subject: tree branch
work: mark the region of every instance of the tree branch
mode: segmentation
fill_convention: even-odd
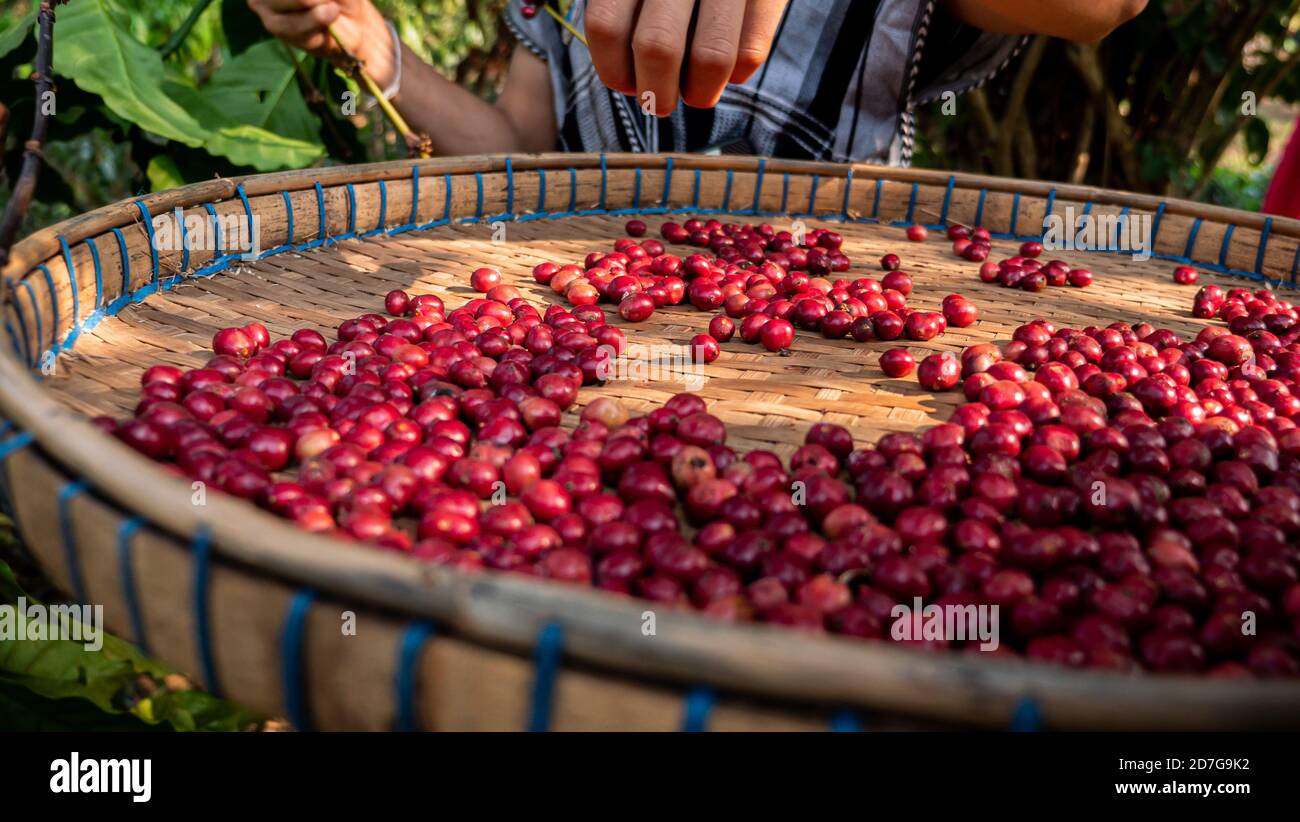
[[[1039,35],[1034,38],[1027,49],[1012,86],[1002,120],[1001,128],[997,134],[997,155],[999,168],[1010,170],[1013,166],[1012,151],[1019,121],[1023,118],[1025,101],[1035,73],[1045,51],[1048,41],[1047,36]]]
[[[977,88],[968,93],[967,98],[970,103],[976,119],[979,123],[986,137],[990,140],[994,140],[997,135],[997,123],[989,106],[987,95],[983,88]]]
[[[53,7],[64,0],[42,0],[40,5],[37,50],[32,78],[36,90],[34,122],[30,138],[25,145],[20,174],[14,184],[11,197],[0,220],[0,270],[7,264],[12,246],[25,217],[35,192],[37,180],[43,159],[43,148],[50,121],[43,100],[47,92],[53,93],[52,68],[52,47],[54,16]]]
[[[1078,129],[1074,152],[1075,164],[1069,179],[1072,184],[1080,184],[1084,182],[1091,163],[1091,151],[1096,125],[1096,106],[1090,102],[1084,106],[1081,122]]]
[[[1017,152],[1021,170],[1020,175],[1023,179],[1041,179],[1041,174],[1038,168],[1037,151],[1032,130],[1028,118],[1022,117],[1014,124]]]
[[[1139,180],[1139,173],[1134,143],[1131,133],[1113,98],[1105,86],[1105,79],[1095,46],[1069,43],[1066,50],[1067,56],[1076,69],[1093,99],[1105,118],[1107,140],[1116,149],[1127,187],[1135,188]]]

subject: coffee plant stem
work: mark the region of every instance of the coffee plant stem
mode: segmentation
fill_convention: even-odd
[[[368,92],[374,97],[383,113],[405,141],[411,151],[421,157],[431,157],[432,153],[429,138],[425,135],[415,133],[359,62],[347,51],[332,24],[327,30],[335,42],[348,58],[356,76],[365,86]]]

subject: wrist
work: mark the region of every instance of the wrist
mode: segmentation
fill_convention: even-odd
[[[395,32],[384,18],[376,14],[374,21],[366,26],[366,34],[355,55],[369,75],[381,89],[386,89],[393,85],[398,75],[401,50],[400,44],[396,39]]]

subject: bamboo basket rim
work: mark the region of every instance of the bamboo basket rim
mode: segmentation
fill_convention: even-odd
[[[689,684],[701,682],[739,692],[830,704],[865,706],[936,715],[929,697],[942,691],[947,697],[939,714],[957,721],[1034,698],[1048,723],[1081,724],[1076,718],[1182,708],[1292,725],[1300,721],[1300,689],[1294,682],[1213,680],[1198,676],[1122,674],[1064,668],[1017,659],[972,658],[963,654],[929,655],[880,643],[809,635],[768,626],[725,624],[697,614],[661,610],[655,642],[630,647],[617,638],[639,622],[646,603],[586,588],[558,585],[490,571],[462,572],[306,532],[258,508],[220,494],[211,495],[203,508],[190,504],[191,486],[111,437],[47,393],[7,347],[0,354],[0,413],[74,475],[89,479],[93,490],[186,542],[210,538],[213,555],[326,593],[434,619],[469,638],[523,650],[531,649],[543,627],[556,622],[564,629],[564,656],[586,663]],[[28,274],[68,243],[138,222],[143,211],[153,214],[219,199],[407,177],[412,173],[463,174],[546,168],[658,168],[667,163],[704,172],[753,171],[765,164],[769,171],[844,177],[854,172],[897,182],[971,186],[1007,193],[1086,198],[1096,202],[1216,219],[1300,239],[1300,220],[1273,218],[1189,202],[1075,186],[875,166],[682,155],[551,155],[511,156],[500,155],[372,164],[214,180],[110,205],[38,231],[17,245],[3,276],[5,283]]]

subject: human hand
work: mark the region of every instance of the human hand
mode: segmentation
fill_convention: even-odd
[[[589,0],[585,17],[585,27],[593,63],[604,84],[618,92],[637,95],[646,109],[665,117],[676,107],[679,93],[687,105],[704,108],[716,105],[728,83],[743,83],[766,61],[787,0]]]
[[[369,0],[248,0],[248,4],[271,34],[287,43],[324,58],[336,61],[343,59],[342,52],[327,29],[332,27],[344,49],[363,64],[367,72],[381,88],[391,83],[396,71],[390,34],[383,17]]]

